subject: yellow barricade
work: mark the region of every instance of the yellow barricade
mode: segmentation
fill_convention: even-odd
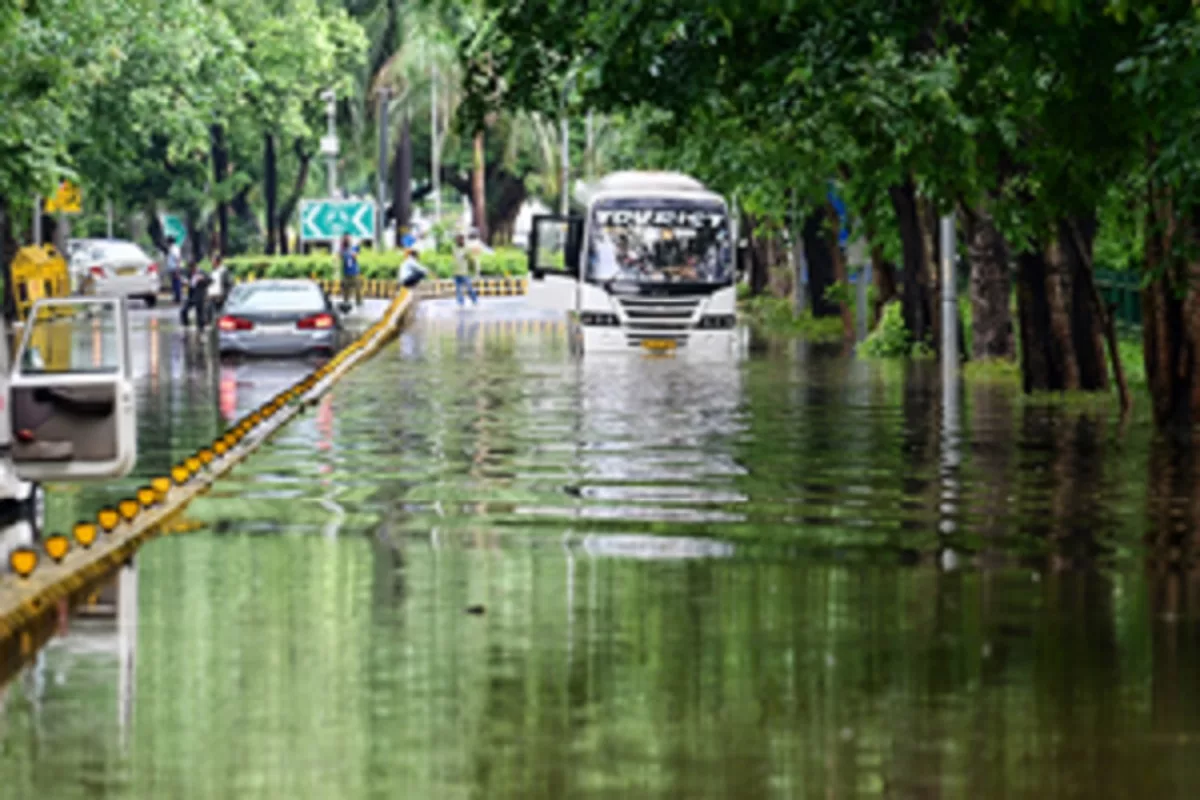
[[[70,277],[66,261],[51,244],[40,246],[29,246],[21,248],[13,260],[10,272],[16,309],[17,319],[25,320],[30,309],[37,300],[45,298],[67,297],[71,294]]]

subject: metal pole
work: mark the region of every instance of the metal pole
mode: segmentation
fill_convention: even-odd
[[[440,222],[442,213],[440,178],[440,147],[441,143],[439,127],[438,88],[439,72],[436,63],[433,67],[431,87],[431,181],[434,203],[435,222]]]
[[[959,363],[958,321],[955,270],[956,241],[955,216],[951,214],[941,219],[942,339],[942,426],[941,505],[942,519],[938,529],[945,534],[953,533],[956,528],[955,517],[958,485],[956,475],[960,461],[959,444],[960,416],[958,368]],[[953,550],[945,550],[942,555],[944,564],[952,564],[954,560]]]
[[[799,316],[804,312],[807,306],[807,286],[804,279],[806,274],[806,267],[803,244],[803,221],[800,216],[796,190],[792,189],[791,197],[792,223],[791,227],[793,251],[794,272],[793,307],[795,315]]]
[[[864,341],[868,333],[868,290],[871,280],[871,265],[867,263],[860,266],[857,273],[856,292],[856,340],[860,342]]]
[[[114,234],[114,212],[111,197],[107,197],[105,202],[106,208],[106,233],[108,239],[112,239]]]
[[[335,196],[337,189],[337,154],[331,151],[327,153],[327,192],[330,199]],[[336,99],[330,91],[327,98],[327,135],[332,142],[336,137]]]
[[[33,210],[32,223],[33,245],[40,246],[43,242],[42,219],[42,210],[43,198],[39,195],[35,195],[33,199]]]
[[[957,394],[957,377],[959,360],[957,292],[955,269],[956,241],[955,218],[953,214],[941,218],[941,242],[942,324],[942,359],[944,388],[952,386]]]
[[[390,107],[390,97],[391,93],[389,88],[380,88],[378,98],[378,140],[377,193],[378,200],[376,238],[375,246],[377,250],[382,250],[386,247],[385,228],[387,197],[388,135],[388,122]],[[399,208],[393,210],[399,215]]]
[[[560,213],[565,216],[569,211],[569,126],[566,111],[566,88],[564,87],[562,108],[560,122],[561,155],[560,174]]]
[[[590,181],[594,179],[595,167],[594,135],[594,112],[589,108],[586,119],[586,162],[585,167],[587,180]]]

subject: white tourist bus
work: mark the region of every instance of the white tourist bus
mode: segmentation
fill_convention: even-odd
[[[608,175],[582,191],[576,199],[579,212],[568,216],[536,216],[529,245],[530,302],[536,306],[568,313],[573,345],[585,351],[639,350],[732,353],[742,340],[736,324],[735,233],[725,199],[684,174],[659,172],[619,172]]]

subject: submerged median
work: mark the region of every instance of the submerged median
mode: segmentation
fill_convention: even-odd
[[[64,604],[73,605],[85,599],[95,586],[128,560],[147,541],[171,530],[181,511],[289,422],[309,408],[349,371],[372,356],[401,330],[416,300],[410,291],[402,290],[391,300],[381,317],[330,360],[234,422],[224,432],[115,505],[103,507],[80,519],[69,533],[50,532],[36,547],[19,547],[9,556],[11,573],[0,580],[0,642],[6,642]],[[33,646],[33,637],[21,636],[19,649],[24,656]]]

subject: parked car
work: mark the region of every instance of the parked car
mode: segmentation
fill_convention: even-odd
[[[159,265],[138,245],[130,241],[98,239],[83,239],[68,241],[68,255],[73,287],[76,293],[100,296],[120,296],[142,299],[150,308],[156,305],[160,288]]]
[[[237,285],[231,292],[215,325],[220,355],[279,356],[295,356],[317,353],[331,354],[338,348],[343,325],[330,299],[315,281],[303,279],[258,280]]]

